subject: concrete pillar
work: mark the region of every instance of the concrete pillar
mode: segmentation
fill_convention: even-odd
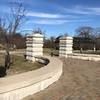
[[[39,33],[34,33],[36,34],[27,35],[26,44],[26,48],[27,46],[26,51],[26,59],[29,60],[35,61],[35,58],[33,57],[38,56],[42,56],[43,54],[43,35]]]
[[[59,56],[62,57],[67,57],[67,55],[72,53],[72,52],[73,38],[71,37],[62,37],[60,38],[59,49]]]

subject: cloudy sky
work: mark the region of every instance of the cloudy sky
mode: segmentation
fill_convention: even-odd
[[[58,36],[60,34],[69,33],[70,36],[73,36],[75,33],[75,29],[79,27],[80,26],[90,26],[96,28],[96,27],[100,27],[100,0],[21,0],[24,6],[27,11],[26,18],[27,16],[28,21],[23,25],[22,29],[25,30],[31,30],[35,29],[39,27],[40,28],[44,31],[45,31],[48,36]],[[7,13],[8,15],[10,11],[9,7],[11,6],[10,4],[17,0],[0,0],[0,16],[7,16]]]

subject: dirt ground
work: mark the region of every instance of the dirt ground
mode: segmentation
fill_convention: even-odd
[[[62,60],[64,64],[63,69],[63,73],[60,79],[56,82],[50,86],[46,89],[40,92],[33,95],[27,97],[22,100],[100,100],[100,62],[86,61],[75,59],[70,58],[66,59],[62,58],[64,59],[60,59]]]

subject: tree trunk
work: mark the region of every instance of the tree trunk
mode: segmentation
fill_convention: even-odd
[[[10,68],[11,60],[10,54],[9,51],[9,46],[7,45],[5,57],[5,68],[8,69]]]

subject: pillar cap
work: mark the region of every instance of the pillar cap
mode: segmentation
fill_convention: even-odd
[[[68,36],[64,36],[59,39],[61,40],[68,40],[66,39],[71,40],[74,38],[69,36]]]
[[[43,38],[44,37],[43,34],[37,33],[33,34],[35,33],[31,34],[28,34],[27,37],[38,37]]]

